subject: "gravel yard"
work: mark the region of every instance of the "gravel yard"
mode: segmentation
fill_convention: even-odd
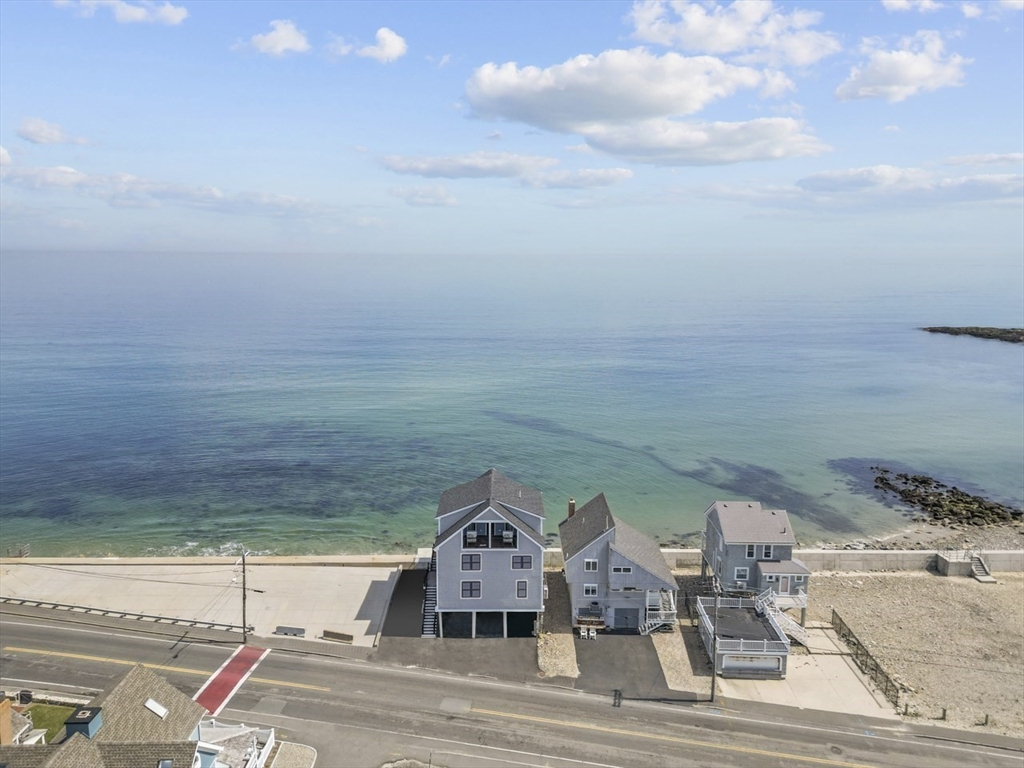
[[[538,639],[538,666],[545,677],[556,677],[577,678],[580,674],[577,662],[571,619],[571,605],[568,590],[563,573],[551,571],[545,574],[548,596],[545,602],[545,611],[542,634]]]
[[[922,720],[937,719],[946,707],[949,727],[993,731],[1024,738],[1024,573],[996,573],[999,584],[983,584],[969,578],[945,577],[929,572],[902,572],[898,573],[814,573],[809,590],[809,618],[829,622],[833,607],[886,671],[910,689],[906,695],[911,714]],[[990,718],[989,726],[980,726],[987,713]]]

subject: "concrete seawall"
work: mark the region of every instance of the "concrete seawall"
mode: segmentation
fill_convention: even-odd
[[[936,550],[841,550],[803,549],[794,551],[794,557],[802,561],[813,571],[909,571],[936,569],[937,555]],[[296,556],[252,557],[248,559],[249,565],[276,566],[407,568],[425,567],[430,558],[430,549],[421,549],[415,553],[403,554],[351,556]],[[30,563],[40,565],[120,565],[233,565],[237,559],[232,557],[94,558],[31,558],[0,558],[0,564]],[[1024,550],[980,551],[992,572],[1024,572]],[[673,570],[700,568],[701,560],[700,549],[662,549],[666,564]],[[564,565],[561,549],[546,549],[544,556],[544,568],[559,569]]]

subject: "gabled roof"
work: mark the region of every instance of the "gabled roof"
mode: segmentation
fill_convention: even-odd
[[[726,544],[784,544],[795,545],[796,541],[786,511],[762,509],[760,502],[736,501],[715,501],[706,512],[706,516],[715,513]]]
[[[512,510],[497,502],[491,503],[484,502],[476,506],[456,521],[450,525],[440,534],[435,538],[434,547],[447,540],[464,529],[468,524],[487,510],[491,509],[501,517],[519,530],[523,534],[543,547],[544,543],[543,538],[528,524],[524,521]]]
[[[205,708],[142,665],[131,668],[114,688],[93,700],[90,705],[102,708],[102,724],[93,739],[97,742],[123,742],[142,743],[187,741],[206,712]],[[162,718],[146,707],[145,703],[150,697],[168,710],[167,715]]]
[[[661,579],[674,588],[676,582],[657,543],[651,538],[641,533],[611,513],[605,495],[601,493],[581,507],[570,517],[558,524],[564,560],[568,560],[609,530],[613,530],[611,547],[622,555],[657,578]]]
[[[614,526],[615,522],[603,493],[600,494],[582,506],[571,516],[559,523],[559,536],[564,559],[567,560],[576,555],[585,547]]]
[[[541,492],[511,480],[492,468],[473,481],[445,490],[440,498],[436,517],[484,502],[495,501],[544,517],[543,501]]]
[[[615,530],[612,548],[631,561],[668,585],[672,590],[677,588],[675,579],[667,564],[659,546],[651,537],[641,533],[620,519],[613,516]]]

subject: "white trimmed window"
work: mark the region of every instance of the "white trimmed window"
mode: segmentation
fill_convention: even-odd
[[[532,555],[512,555],[511,568],[515,570],[532,570]]]
[[[584,564],[584,568],[585,572],[598,572],[598,560],[594,559],[585,559]]]
[[[748,544],[746,548],[746,559],[755,559],[755,544]]]
[[[481,598],[481,581],[476,580],[472,581],[461,581],[461,597],[468,599],[476,599]]]
[[[528,597],[528,582],[525,580],[518,580],[516,583],[516,595],[517,599],[524,599]]]
[[[583,593],[585,597],[596,597],[597,595],[598,585],[594,584],[585,584]]]
[[[794,577],[796,582],[799,583],[803,582],[805,578],[804,575],[797,575]]]
[[[632,574],[632,566],[612,566],[612,573],[621,574]]]
[[[734,574],[734,579],[737,581],[746,581],[749,576],[749,567],[736,567]]]
[[[462,554],[461,559],[461,571],[477,571],[481,570],[481,554]]]
[[[767,560],[772,559],[772,545],[763,545],[763,558]]]
[[[775,582],[776,580],[776,575],[772,574],[770,574],[766,576],[766,581],[769,582]]]

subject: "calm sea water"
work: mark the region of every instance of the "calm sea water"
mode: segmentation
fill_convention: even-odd
[[[1019,504],[1024,494],[1024,349],[1017,345],[925,334],[918,326],[938,324],[1024,325],[1019,267],[995,264],[948,272],[920,264],[709,261],[686,263],[667,260],[478,262],[221,256],[91,256],[3,254],[0,287],[0,530],[4,548],[30,543],[34,555],[199,554],[238,547],[283,554],[399,551],[430,544],[438,494],[493,467],[544,492],[552,533],[571,495],[581,503],[602,490],[618,515],[667,544],[701,528],[704,507],[716,499],[749,498],[790,509],[802,542],[878,534],[903,524],[902,515],[849,483],[873,461],[929,473]]]

